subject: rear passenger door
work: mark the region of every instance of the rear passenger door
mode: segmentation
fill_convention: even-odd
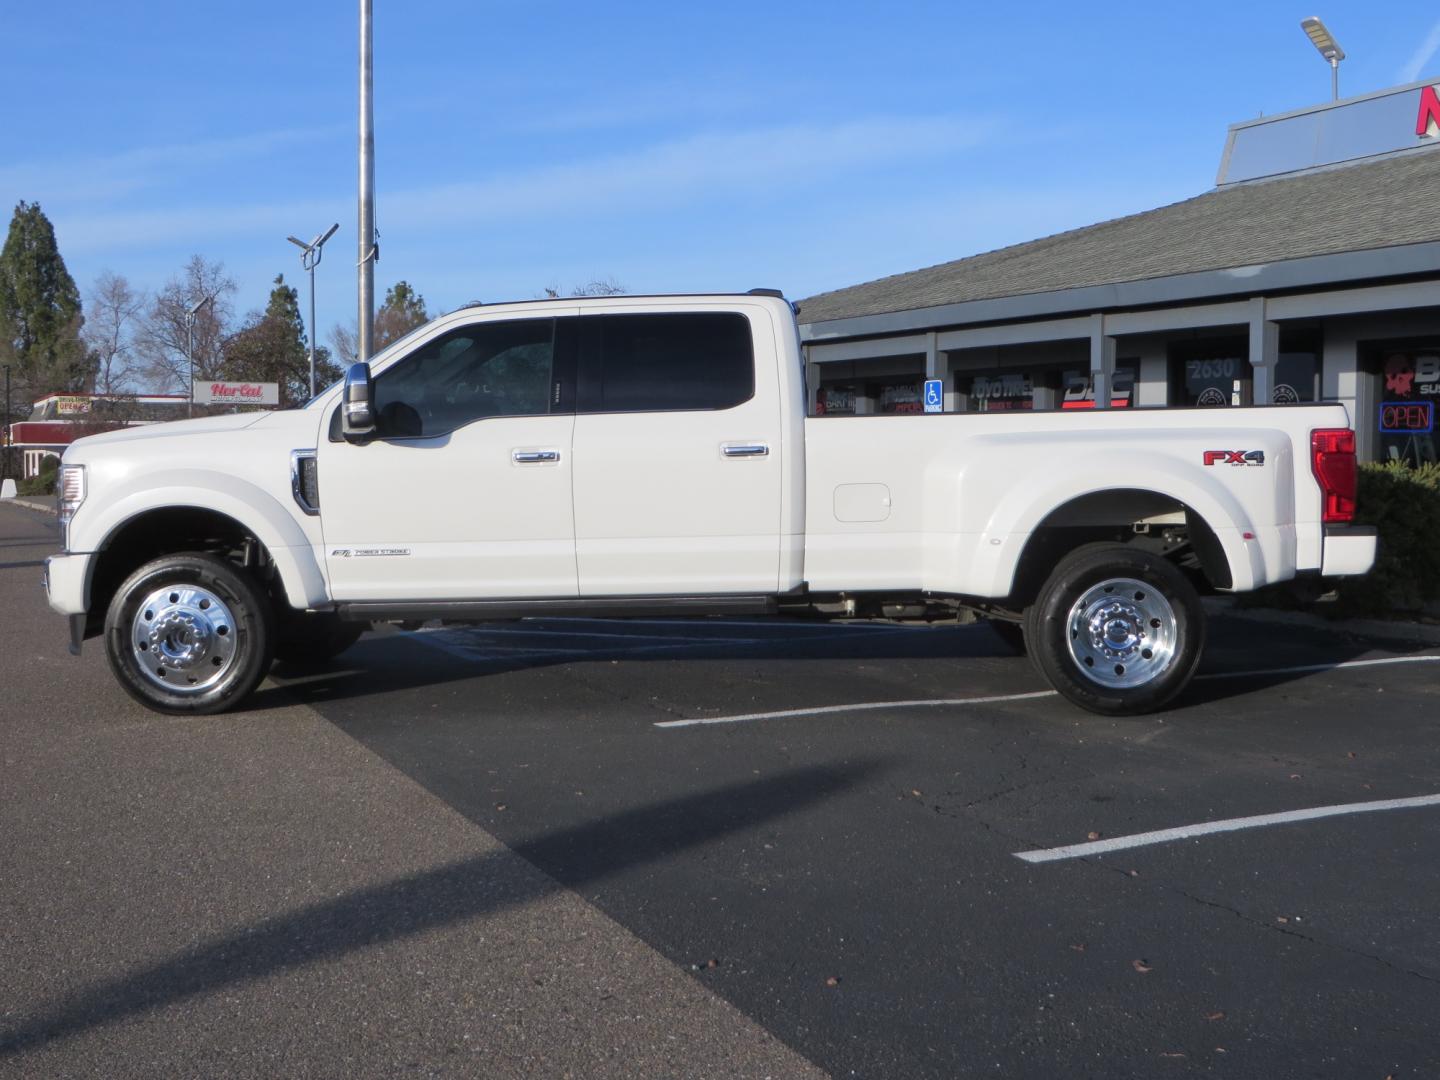
[[[759,307],[749,310],[629,311],[619,308],[581,315],[573,455],[574,513],[579,591],[582,596],[774,593],[779,578],[782,457],[780,398],[769,312]]]

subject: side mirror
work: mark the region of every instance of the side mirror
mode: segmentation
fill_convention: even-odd
[[[372,437],[376,432],[376,416],[374,406],[372,375],[368,363],[360,362],[351,365],[346,374],[342,398],[342,435],[348,442],[362,442]]]

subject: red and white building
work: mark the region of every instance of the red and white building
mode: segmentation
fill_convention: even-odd
[[[122,427],[156,423],[185,418],[189,395],[131,395],[53,394],[36,401],[27,420],[13,423],[10,429],[11,445],[19,449],[22,455],[22,476],[27,478],[38,474],[46,457],[59,457],[70,443],[83,436]]]

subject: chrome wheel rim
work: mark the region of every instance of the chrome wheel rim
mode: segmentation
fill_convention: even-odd
[[[1151,584],[1128,578],[1105,579],[1086,590],[1072,606],[1067,621],[1067,643],[1076,667],[1088,679],[1107,689],[1130,689],[1142,686],[1163,675],[1174,659],[1179,630],[1174,610],[1167,598]]]
[[[214,592],[196,585],[178,584],[154,590],[139,604],[132,621],[131,644],[139,669],[150,682],[170,692],[185,695],[200,694],[220,683],[235,665],[238,649],[234,618],[226,603]]]

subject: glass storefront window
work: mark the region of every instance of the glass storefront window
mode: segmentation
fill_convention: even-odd
[[[959,380],[959,391],[967,396],[969,411],[1007,411],[1030,410],[1034,409],[1034,384],[1031,377],[1022,373],[1005,372],[1001,373],[978,374]]]
[[[879,414],[890,414],[923,413],[922,379],[911,380],[881,383],[871,387],[872,395],[877,401]]]
[[[1169,401],[1172,406],[1220,407],[1241,404],[1247,400],[1250,392],[1252,373],[1248,358],[1248,344],[1245,338],[1217,338],[1185,341],[1172,343],[1169,350],[1171,377]]]
[[[1378,376],[1377,415],[1368,421],[1376,425],[1378,450],[1381,461],[1403,461],[1416,466],[1437,461],[1437,415],[1440,411],[1440,341],[1400,343],[1379,343],[1362,350],[1366,368]]]
[[[1071,369],[1062,374],[1062,384],[1063,394],[1060,407],[1065,410],[1090,409],[1096,407],[1092,374],[1087,370]],[[1111,395],[1111,408],[1132,407],[1135,403],[1136,367],[1129,365],[1116,365]]]
[[[834,415],[854,415],[856,410],[856,387],[852,384],[821,386],[817,392],[815,415],[819,416]]]
[[[1316,388],[1319,369],[1319,357],[1315,351],[1281,352],[1277,358],[1272,387],[1272,402],[1276,404],[1291,404],[1317,401]]]

